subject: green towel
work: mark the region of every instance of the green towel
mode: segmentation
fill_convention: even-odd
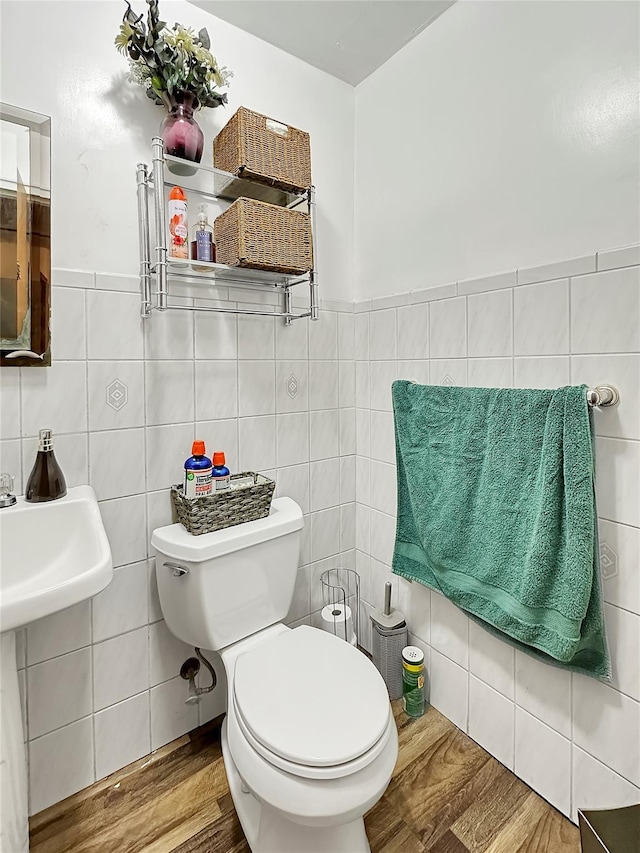
[[[585,386],[545,390],[470,388],[418,385],[405,380],[393,383],[398,489],[398,510],[393,572],[439,591],[495,633],[548,662],[608,681],[611,673],[604,622],[599,570],[591,424]]]

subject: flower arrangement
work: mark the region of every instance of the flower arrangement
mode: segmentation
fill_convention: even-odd
[[[213,108],[227,103],[227,93],[221,93],[218,89],[228,87],[232,72],[220,66],[210,50],[210,39],[206,29],[201,29],[197,35],[193,30],[176,23],[171,29],[159,17],[158,0],[146,0],[148,7],[146,26],[141,15],[136,15],[129,2],[125,0],[127,7],[115,44],[118,50],[129,59],[131,79],[145,89],[147,96],[157,104],[167,105],[177,93],[189,93],[196,102],[196,106]]]

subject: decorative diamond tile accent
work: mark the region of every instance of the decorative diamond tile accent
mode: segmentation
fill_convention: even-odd
[[[618,571],[618,559],[617,555],[606,542],[601,542],[600,547],[600,564],[602,577],[606,580],[617,575]]]
[[[128,402],[128,388],[124,383],[116,379],[107,386],[106,391],[106,401],[109,406],[116,411],[120,411]]]
[[[454,386],[455,384],[454,379],[447,374],[442,378],[441,385],[450,386]]]
[[[293,374],[288,377],[287,382],[287,393],[289,397],[293,399],[298,395],[299,385],[297,377]]]

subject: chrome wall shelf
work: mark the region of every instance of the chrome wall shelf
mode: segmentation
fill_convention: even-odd
[[[290,208],[305,205],[311,217],[314,265],[316,263],[315,192],[313,187],[303,193],[286,192],[275,187],[244,179],[212,167],[192,163],[164,154],[162,138],[154,137],[152,144],[152,171],[144,162],[137,165],[137,188],[140,258],[141,316],[148,319],[153,311],[180,310],[244,314],[281,317],[286,325],[303,318],[318,319],[317,272],[315,268],[302,275],[293,276],[199,261],[175,259],[168,257],[166,221],[166,208],[169,189],[177,183],[192,197],[217,202],[230,202],[240,197],[248,197]],[[253,290],[258,293],[280,293],[283,309],[279,312],[247,308],[194,306],[169,303],[170,281],[203,285],[203,298],[216,299],[215,290],[208,289],[217,284]],[[306,284],[309,290],[309,309],[298,314],[292,310],[292,287]],[[153,256],[151,250],[152,241],[149,211],[149,192],[153,195],[155,244]]]

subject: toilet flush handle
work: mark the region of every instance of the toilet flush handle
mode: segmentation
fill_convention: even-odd
[[[163,567],[164,566],[172,570],[173,577],[181,577],[188,574],[190,570],[188,568],[176,563],[168,561],[163,563]]]

